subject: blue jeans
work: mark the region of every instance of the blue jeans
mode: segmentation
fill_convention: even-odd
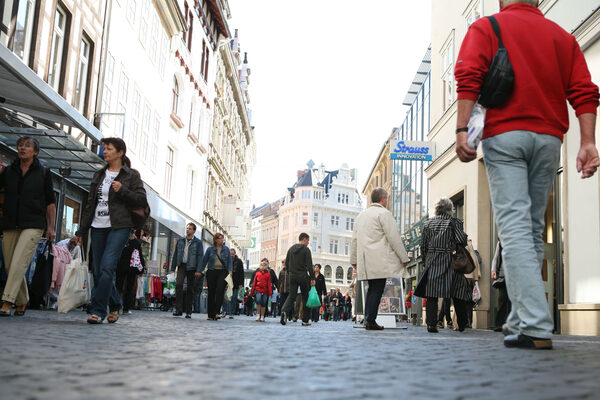
[[[256,293],[255,291],[256,305],[262,306],[266,306],[267,305],[267,301],[269,297],[268,294],[263,294],[257,291]]]
[[[91,243],[93,254],[93,271],[95,288],[91,302],[90,313],[97,315],[102,318],[107,317],[107,307],[113,312],[121,309],[121,301],[119,293],[114,283],[117,264],[124,248],[128,240],[130,232],[129,228],[118,229],[104,228],[91,228]]]
[[[507,323],[510,331],[540,338],[550,338],[553,330],[553,323],[548,306],[541,274],[543,258],[543,242],[542,235],[545,225],[545,211],[560,160],[561,141],[557,137],[526,131],[511,131],[483,140],[484,159],[488,177],[493,209],[497,224],[499,237],[503,247],[503,266],[505,270],[505,278],[509,296],[513,304]]]
[[[236,312],[237,305],[238,299],[238,288],[233,288],[232,291],[232,295],[231,300],[229,303],[229,308],[228,306],[230,316],[234,315]]]

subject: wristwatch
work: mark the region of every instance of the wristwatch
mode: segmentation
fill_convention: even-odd
[[[468,127],[460,127],[462,128],[457,128],[456,130],[456,134],[460,133],[461,132],[468,132]]]

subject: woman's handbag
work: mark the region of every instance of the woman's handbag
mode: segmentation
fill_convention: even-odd
[[[451,255],[452,259],[451,263],[454,270],[458,273],[465,274],[469,274],[475,270],[475,263],[468,250],[466,247],[455,242],[455,247]],[[454,224],[452,219],[449,226],[450,226],[452,237],[454,237]]]
[[[81,258],[74,259],[67,265],[65,275],[58,298],[58,312],[62,313],[66,313],[81,306],[88,304],[90,300],[90,292],[88,289],[89,285],[88,264]]]
[[[151,210],[147,203],[142,207],[136,207],[130,208],[131,217],[135,228],[139,229],[143,228],[146,222],[150,215]]]

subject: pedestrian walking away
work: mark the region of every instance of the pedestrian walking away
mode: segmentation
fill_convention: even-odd
[[[357,270],[357,280],[368,282],[368,287],[365,304],[365,330],[382,330],[383,326],[376,323],[380,300],[384,290],[387,278],[394,277],[409,278],[406,268],[409,258],[404,246],[395,220],[388,208],[388,194],[385,189],[378,187],[371,192],[371,203],[368,208],[358,215],[353,233],[350,256],[350,262]]]
[[[541,273],[544,250],[542,236],[545,225],[545,213],[549,196],[560,164],[562,139],[569,126],[568,100],[578,118],[581,137],[576,163],[577,170],[584,179],[594,175],[600,163],[595,141],[596,114],[600,96],[597,87],[593,82],[583,54],[575,37],[544,16],[535,0],[500,0],[500,12],[494,16],[500,31],[500,36],[514,70],[513,92],[502,106],[487,109],[482,139],[482,146],[493,210],[501,242],[506,285],[512,306],[504,331],[504,344],[508,347],[551,349],[554,325],[548,306]],[[457,126],[456,153],[461,161],[469,162],[477,158],[477,152],[467,145],[467,126],[486,73],[500,44],[489,19],[483,18],[471,24],[462,43],[455,69],[457,88]]]
[[[324,275],[320,274],[321,268],[321,264],[314,264],[315,284],[315,288],[320,299],[322,305],[327,294],[327,291],[325,279]],[[312,319],[313,322],[318,322],[320,313],[321,307],[315,307],[311,309]]]
[[[286,299],[281,312],[280,323],[285,326],[287,322],[287,315],[292,312],[292,308],[297,291],[300,290],[302,299],[302,313],[301,317],[303,326],[309,326],[310,309],[305,306],[308,299],[308,295],[310,287],[315,285],[315,279],[311,252],[309,248],[307,247],[310,239],[309,235],[302,232],[299,236],[299,242],[288,249],[285,262],[288,269],[289,277],[289,290],[290,296]]]
[[[50,170],[42,166],[38,158],[40,147],[38,140],[28,136],[22,136],[17,141],[17,157],[11,165],[4,167],[4,155],[0,161],[0,189],[4,188],[4,197],[2,227],[3,234],[2,245],[2,250],[7,277],[2,298],[3,302],[0,311],[0,316],[11,316],[12,307],[15,306],[14,316],[23,316],[29,299],[25,275],[37,246],[45,230],[47,242],[52,242],[54,238],[56,207]]]
[[[256,321],[265,321],[265,313],[268,299],[273,293],[272,289],[271,276],[268,267],[268,262],[262,261],[254,279],[250,295],[255,296],[257,309],[257,317]]]
[[[502,264],[502,246],[500,241],[498,241],[496,247],[494,256],[492,260],[491,269],[491,279],[493,280],[492,287],[498,290],[498,309],[496,314],[494,331],[501,332],[503,326],[507,319],[511,309],[511,302],[509,298],[506,286],[504,270]]]
[[[122,139],[112,137],[102,139],[104,159],[108,164],[95,173],[92,179],[86,205],[82,213],[80,227],[76,234],[80,241],[91,230],[90,235],[93,258],[93,271],[95,288],[93,292],[90,309],[90,315],[87,322],[91,324],[101,323],[107,316],[107,306],[109,311],[108,322],[113,323],[117,321],[121,307],[121,301],[119,293],[115,285],[115,273],[119,259],[127,242],[132,228],[136,227],[130,209],[147,206],[146,193],[139,172],[131,167],[130,161],[126,155],[126,144]]]
[[[197,228],[193,222],[186,225],[186,233],[185,237],[178,240],[174,251],[170,269],[171,273],[176,271],[176,303],[174,316],[181,316],[185,307],[186,318],[191,318],[193,307],[195,283],[196,275],[200,275],[204,253],[202,241],[195,236]],[[183,303],[184,299],[184,282],[187,278],[187,286],[185,292],[185,306]]]
[[[242,287],[244,283],[244,268],[242,260],[238,257],[235,249],[230,249],[231,257],[232,257],[233,273],[232,279],[233,281],[232,295],[231,299],[229,303],[229,311],[228,309],[229,318],[232,319],[234,315],[238,314],[238,294],[240,287]]]
[[[233,264],[230,249],[224,245],[224,236],[220,233],[216,233],[213,237],[213,246],[208,247],[204,255],[201,268],[197,273],[200,277],[206,268],[206,278],[208,289],[208,298],[207,302],[208,314],[208,319],[215,321],[220,318],[219,313],[223,304],[225,287],[227,274],[232,275],[233,271]]]
[[[470,300],[472,292],[469,288],[467,280],[463,274],[455,271],[452,267],[452,253],[457,244],[467,246],[467,236],[463,229],[462,221],[450,215],[455,211],[452,201],[446,198],[441,198],[435,205],[435,216],[427,220],[423,226],[420,246],[425,270],[415,290],[414,295],[419,297],[426,298],[426,318],[427,330],[432,333],[438,333],[437,325],[438,317],[438,298],[452,298],[457,319],[457,330],[463,332],[467,324],[466,302]]]
[[[139,275],[143,274],[146,264],[142,251],[141,242],[137,237],[134,230],[132,230],[128,241],[121,254],[118,264],[116,274],[116,286],[118,291],[122,294],[123,314],[130,314],[135,302],[135,295],[134,291],[136,282]]]
[[[278,282],[278,292],[279,296],[280,312],[283,310],[283,306],[288,298],[290,285],[289,282],[289,275],[285,260],[281,260],[281,268],[279,273]]]

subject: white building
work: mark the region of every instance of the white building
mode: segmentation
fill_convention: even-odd
[[[311,160],[306,170],[298,172],[298,180],[287,192],[279,211],[279,239],[277,263],[278,268],[281,260],[285,260],[286,254],[290,246],[298,242],[299,233],[305,232],[310,235],[310,247],[314,264],[321,264],[328,288],[340,288],[342,292],[346,291],[352,280],[352,268],[349,262],[350,246],[356,217],[362,210],[362,200],[357,188],[356,169],[350,169],[345,163],[337,170],[327,171],[322,163],[319,168],[313,168],[314,164]]]

